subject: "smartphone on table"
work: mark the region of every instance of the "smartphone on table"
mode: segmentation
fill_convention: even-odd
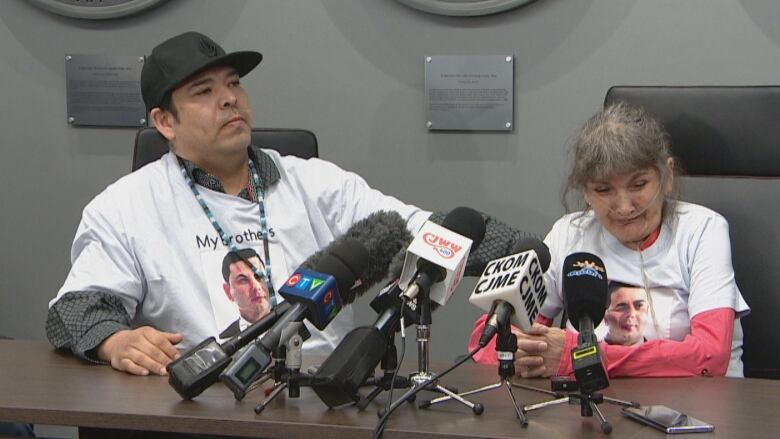
[[[713,432],[714,426],[676,410],[663,405],[650,405],[636,408],[634,407],[628,407],[621,409],[624,415],[641,423],[658,429],[668,434],[702,432]]]

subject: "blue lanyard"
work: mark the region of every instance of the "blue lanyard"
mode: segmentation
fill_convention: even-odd
[[[259,209],[261,232],[264,244],[265,264],[265,272],[262,271],[248,260],[244,260],[258,278],[266,282],[270,295],[271,306],[276,307],[277,303],[277,299],[271,278],[271,265],[268,240],[268,230],[262,188],[260,184],[260,178],[253,161],[249,158],[249,168],[251,176],[252,188],[255,193]],[[191,189],[196,199],[213,227],[219,235],[223,243],[227,244],[234,253],[239,251],[233,240],[230,240],[224,230],[218,222],[198,190],[196,185],[187,172],[185,166],[179,159],[180,169],[185,180]]]

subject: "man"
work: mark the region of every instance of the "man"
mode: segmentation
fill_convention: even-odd
[[[646,293],[643,288],[616,282],[612,282],[609,287],[608,306],[604,318],[604,322],[609,329],[604,339],[607,343],[631,346],[641,344],[644,340],[644,331],[648,313]]]
[[[69,349],[81,359],[109,363],[116,369],[137,375],[166,374],[165,366],[183,351],[220,332],[218,323],[230,307],[222,292],[209,290],[205,285],[213,285],[215,257],[236,249],[240,238],[245,246],[262,247],[265,267],[252,271],[277,289],[302,261],[344,233],[354,223],[381,209],[397,211],[414,234],[428,218],[441,221],[445,214],[432,214],[371,189],[362,178],[319,159],[304,160],[251,146],[252,111],[240,79],[263,60],[259,52],[245,51],[228,54],[206,35],[188,31],[156,46],[144,64],[141,77],[142,96],[154,126],[170,145],[171,151],[160,159],[115,182],[86,206],[72,247],[72,268],[57,297],[50,302],[46,326],[48,339],[57,348]],[[327,355],[354,325],[351,307],[345,307],[324,331],[314,331],[304,347],[307,351]],[[522,234],[492,219],[482,246],[492,252],[481,256],[481,263],[507,253]]]
[[[227,299],[236,304],[239,311],[240,319],[236,320],[220,334],[220,338],[228,338],[238,334],[241,328],[255,322],[270,312],[271,308],[268,288],[266,282],[256,276],[250,264],[264,271],[264,265],[259,255],[251,248],[245,248],[240,250],[227,252],[222,262],[223,289]]]

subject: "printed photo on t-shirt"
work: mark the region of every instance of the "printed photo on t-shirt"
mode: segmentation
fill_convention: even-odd
[[[610,282],[607,307],[602,324],[605,328],[606,332],[603,338],[608,344],[624,345],[631,346],[638,345],[644,342],[646,338],[647,326],[651,325],[648,307],[648,300],[646,292],[642,287],[615,282]]]
[[[227,339],[237,334],[243,329],[266,315],[271,309],[268,285],[266,280],[256,275],[252,267],[256,267],[261,273],[265,273],[265,262],[256,248],[248,247],[233,251],[228,249],[224,252],[208,252],[200,254],[208,284],[208,289],[220,339]]]
[[[265,274],[265,263],[253,248],[246,248],[227,252],[222,262],[222,277],[224,282],[222,287],[227,299],[236,305],[239,313],[239,319],[232,324],[220,334],[220,338],[227,338],[237,334],[238,330],[243,329],[244,324],[252,324],[267,314],[271,309],[269,290],[266,279],[257,275],[254,268]]]

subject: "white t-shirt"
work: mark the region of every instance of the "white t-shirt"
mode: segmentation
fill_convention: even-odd
[[[72,291],[99,291],[119,296],[134,326],[150,325],[162,331],[181,332],[185,337],[178,347],[184,351],[210,336],[216,336],[239,317],[237,306],[228,299],[223,289],[222,260],[229,249],[220,239],[184,180],[176,156],[170,152],[161,159],[118,180],[89,203],[85,209],[72,248],[72,269],[52,305],[63,295]],[[352,224],[379,210],[395,210],[406,220],[410,231],[415,234],[431,214],[371,189],[363,179],[326,161],[279,155],[275,150],[263,150],[274,160],[281,178],[265,190],[265,207],[269,230],[269,248],[273,284],[277,290],[305,259],[347,231]],[[264,252],[257,204],[241,198],[199,187],[199,191],[225,232],[239,248],[252,247],[264,260]],[[309,325],[312,337],[303,344],[307,353],[328,354],[354,325],[352,307],[347,305],[322,332]]]
[[[728,223],[721,215],[705,207],[685,202],[677,202],[671,221],[664,221],[657,241],[643,251],[644,266],[660,335],[650,317],[642,332],[647,340],[659,338],[680,341],[690,332],[690,320],[699,313],[718,308],[733,308],[738,318],[747,314],[749,309],[735,282],[732,264]],[[588,252],[600,257],[604,263],[609,280],[642,287],[644,285],[639,251],[628,249],[604,228],[592,212],[568,214],[557,221],[545,239],[552,257],[550,267],[545,276],[549,293],[540,313],[548,317],[554,317],[564,308],[561,275],[563,260],[570,254],[577,252]],[[742,329],[737,318],[735,325],[731,359],[727,376],[742,376]],[[601,341],[608,330],[603,322],[595,331]]]

